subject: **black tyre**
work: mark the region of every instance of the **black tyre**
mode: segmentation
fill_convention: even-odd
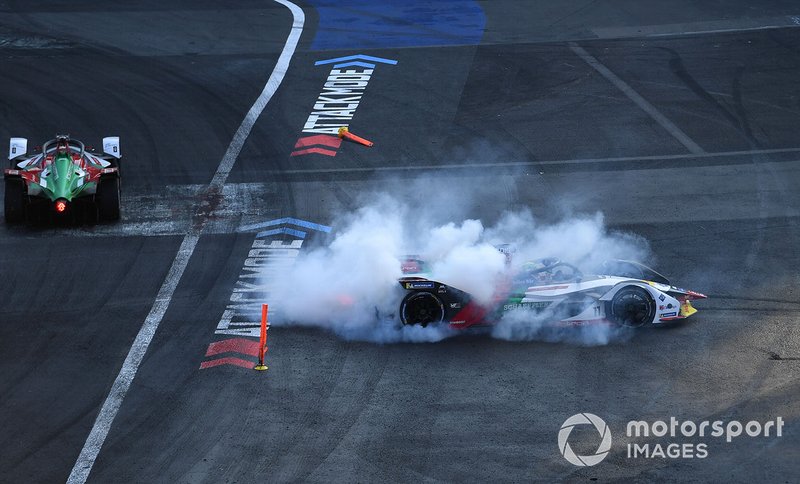
[[[21,223],[25,221],[25,214],[28,201],[24,183],[21,179],[6,179],[5,184],[4,211],[6,223]]]
[[[96,196],[96,200],[100,221],[114,221],[120,219],[120,186],[118,177],[109,177],[107,178],[102,178],[97,189]]]
[[[656,305],[651,295],[645,289],[634,286],[630,286],[622,289],[615,295],[610,303],[608,303],[607,312],[608,319],[617,324],[630,327],[639,327],[652,321],[655,316],[656,310]]]
[[[80,217],[81,215],[81,222],[89,225],[93,225],[97,224],[100,220],[98,204],[84,203],[81,206]]]
[[[444,304],[436,295],[426,292],[415,292],[407,295],[401,303],[400,310],[400,317],[403,324],[408,325],[419,324],[425,326],[443,321],[445,314]]]

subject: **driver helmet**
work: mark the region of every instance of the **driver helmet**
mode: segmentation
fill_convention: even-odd
[[[549,258],[544,258],[526,262],[522,265],[521,270],[523,273],[535,277],[539,282],[546,283],[553,279],[553,273],[546,268],[551,267],[561,262],[558,258],[551,257]]]
[[[69,137],[64,135],[57,135],[56,139],[57,143],[56,148],[56,152],[59,154],[63,154],[68,153],[69,149]]]

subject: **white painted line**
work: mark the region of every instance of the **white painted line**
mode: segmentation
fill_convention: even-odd
[[[184,237],[178,252],[162,285],[152,307],[141,328],[106,399],[72,470],[67,480],[67,484],[82,484],[86,482],[109,431],[159,325],[165,314],[180,280],[193,253],[202,231],[202,226],[194,229]],[[293,16],[292,28],[277,63],[262,92],[248,112],[234,136],[209,186],[209,190],[220,189],[224,184],[244,144],[256,121],[280,85],[287,71],[301,34],[305,18],[301,8],[287,0],[272,0],[290,9]]]
[[[524,161],[514,162],[495,162],[464,164],[413,165],[339,168],[309,169],[277,170],[273,173],[288,174],[325,174],[371,172],[438,170],[483,168],[523,167],[557,165],[572,165],[594,163],[624,162],[666,160],[697,159],[758,155],[765,154],[792,153],[800,152],[800,148],[782,148],[775,149],[718,152],[695,154],[650,155],[627,157],[594,158],[574,159]]]
[[[630,86],[601,63],[584,49],[574,42],[570,42],[569,45],[572,51],[625,94],[630,99],[649,115],[682,144],[692,153],[697,154],[703,154],[704,150],[671,121],[640,95]]]
[[[790,29],[800,27],[800,15],[774,17],[702,21],[696,22],[649,25],[630,27],[607,27],[595,28],[591,31],[596,35],[596,39],[582,39],[587,41],[599,39],[657,38],[663,38],[702,35],[709,35],[765,31],[779,29]]]
[[[69,476],[67,483],[85,483],[126,394],[159,325],[169,305],[171,299],[199,239],[199,235],[194,234],[185,236],[166,278],[142,327],[136,337],[117,377],[99,413],[91,431]]]
[[[257,119],[281,83],[288,69],[289,64],[301,36],[305,18],[301,8],[287,0],[272,0],[290,9],[293,16],[293,23],[291,31],[275,67],[262,92],[248,112],[230,144],[210,184],[210,188],[219,190],[225,182],[239,154]]]
[[[768,26],[764,26],[741,28],[717,29],[679,32],[671,33],[655,33],[649,34],[645,37],[674,37],[698,35],[707,35],[733,33],[740,33],[758,31],[781,29],[788,29],[800,27],[799,25],[770,25]]]

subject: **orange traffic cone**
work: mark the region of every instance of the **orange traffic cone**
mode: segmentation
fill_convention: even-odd
[[[338,131],[338,137],[350,140],[368,147],[372,147],[374,143],[351,133],[349,131],[347,127],[341,127]]]

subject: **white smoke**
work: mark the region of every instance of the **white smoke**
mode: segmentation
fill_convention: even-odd
[[[427,235],[426,248],[422,253],[423,260],[428,261],[433,279],[458,288],[471,294],[479,304],[489,303],[494,293],[495,283],[505,270],[505,256],[493,246],[481,239],[484,231],[483,224],[478,220],[466,220],[459,226],[452,223],[431,229]]]
[[[459,333],[445,325],[429,326],[401,326],[397,314],[403,292],[397,281],[402,276],[401,259],[403,255],[417,254],[428,264],[430,278],[470,293],[478,303],[490,302],[500,279],[508,269],[505,256],[495,246],[506,242],[515,247],[511,270],[526,261],[546,257],[556,257],[588,271],[598,266],[601,261],[613,258],[644,260],[649,253],[647,242],[640,237],[606,230],[601,213],[570,217],[555,223],[539,223],[528,210],[510,211],[502,214],[497,222],[486,226],[481,220],[469,219],[435,224],[436,214],[406,204],[387,195],[382,195],[354,212],[345,214],[334,221],[335,233],[327,245],[301,253],[292,269],[281,280],[281,285],[272,296],[280,305],[281,319],[274,324],[312,325],[328,329],[345,338],[378,342],[435,342]],[[526,312],[509,312],[492,328],[491,335],[501,339],[559,341],[588,345],[603,344],[619,340],[624,333],[617,328],[602,325],[590,328],[552,328],[545,315]]]
[[[560,315],[547,311],[539,313],[526,309],[514,309],[503,314],[502,318],[491,327],[491,337],[509,341],[535,341],[562,342],[584,346],[593,346],[604,345],[614,342],[626,341],[631,338],[635,329],[628,327],[616,326],[605,323],[595,323],[579,326],[563,325],[553,322],[561,319]]]

